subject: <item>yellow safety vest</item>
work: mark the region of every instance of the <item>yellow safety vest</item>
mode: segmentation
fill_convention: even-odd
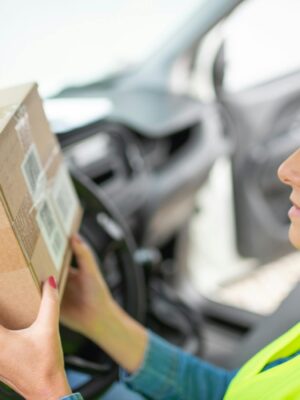
[[[293,400],[300,399],[300,357],[299,355],[285,362],[265,371],[262,371],[266,365],[280,358],[287,357],[295,353],[300,350],[300,322],[290,330],[260,351],[243,366],[232,381],[225,395],[224,400]]]

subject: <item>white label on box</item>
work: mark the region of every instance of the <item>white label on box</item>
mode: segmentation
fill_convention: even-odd
[[[40,229],[56,268],[59,272],[62,266],[65,252],[67,245],[67,239],[65,234],[62,229],[51,203],[50,198],[45,198],[43,202],[39,205],[37,215],[37,221]]]
[[[71,234],[72,225],[78,205],[77,195],[76,194],[72,182],[65,165],[62,165],[59,170],[55,179],[51,194],[57,211],[62,224],[67,236]]]
[[[36,203],[42,192],[43,193],[46,187],[46,179],[42,169],[41,161],[35,144],[32,144],[29,149],[27,153],[21,166],[22,171],[29,191],[32,197],[34,203]]]
[[[31,131],[31,129],[29,121],[29,116],[25,106],[23,105],[22,105],[16,114],[15,117],[16,122],[15,129],[17,133],[20,142],[23,148],[24,152],[28,150],[33,141]]]

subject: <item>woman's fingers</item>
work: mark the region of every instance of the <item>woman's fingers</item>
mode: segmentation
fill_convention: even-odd
[[[72,249],[76,257],[79,269],[90,271],[97,271],[98,269],[95,259],[90,248],[89,247],[82,239],[78,234],[77,234],[72,237],[71,241]]]
[[[56,281],[54,277],[49,277],[47,281],[43,284],[43,291],[42,298],[38,315],[34,325],[40,325],[44,327],[56,327],[58,323],[59,319],[59,310],[60,306],[59,303],[59,299]]]

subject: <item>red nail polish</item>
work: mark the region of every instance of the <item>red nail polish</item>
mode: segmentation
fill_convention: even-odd
[[[50,285],[53,289],[57,289],[57,283],[55,278],[53,277],[55,276],[50,276],[48,279],[48,281]]]

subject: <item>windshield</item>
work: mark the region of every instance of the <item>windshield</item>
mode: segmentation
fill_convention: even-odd
[[[134,66],[141,62],[163,43],[166,38],[205,1],[201,0],[93,0],[86,1],[72,0],[53,0],[49,1],[29,0],[22,2],[15,0],[1,0],[0,24],[1,28],[0,45],[1,62],[0,67],[0,87],[12,85],[28,81],[38,81],[43,96],[48,96],[69,85],[79,85],[100,80],[107,76]]]

